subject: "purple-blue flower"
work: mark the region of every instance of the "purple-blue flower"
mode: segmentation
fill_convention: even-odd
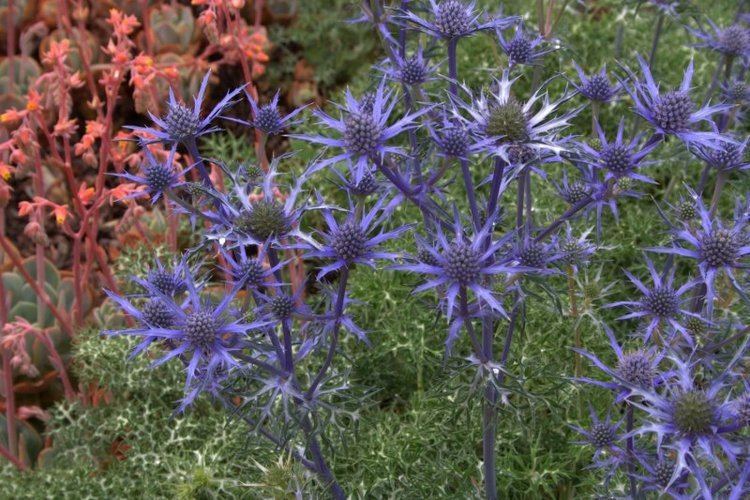
[[[693,35],[701,41],[694,46],[709,48],[722,54],[729,57],[741,57],[746,58],[750,52],[750,32],[747,28],[737,24],[733,24],[725,28],[718,27],[710,18],[706,18],[711,30],[687,28]]]
[[[110,175],[122,178],[146,187],[146,193],[150,195],[152,204],[156,203],[168,191],[176,189],[185,184],[179,180],[180,175],[184,175],[191,167],[178,174],[175,167],[174,157],[176,151],[174,147],[170,149],[166,160],[160,161],[156,158],[149,148],[144,145],[143,152],[145,159],[140,168],[142,175],[136,175],[128,173],[115,173]],[[129,196],[131,198],[142,196],[143,192],[139,191]]]
[[[189,396],[183,403],[183,407],[190,404],[199,391],[195,391],[194,383],[210,385],[216,377],[239,364],[234,355],[243,349],[244,337],[254,326],[234,317],[230,305],[237,291],[237,287],[224,295],[220,304],[214,304],[200,293],[189,270],[185,267],[185,282],[187,290],[187,300],[179,305],[170,297],[160,293],[155,295],[141,308],[134,306],[128,299],[107,291],[108,296],[119,305],[122,310],[138,321],[139,326],[125,330],[104,332],[110,335],[128,335],[144,338],[135,348],[134,354],[141,352],[158,339],[167,352],[152,364],[158,366],[174,358],[181,358],[186,368],[185,394]]]
[[[696,259],[701,278],[706,287],[705,299],[708,319],[711,319],[716,295],[715,282],[719,273],[724,272],[740,295],[746,297],[742,284],[737,281],[734,271],[744,269],[746,265],[745,260],[750,251],[750,247],[747,243],[744,229],[747,223],[746,218],[740,217],[727,227],[720,218],[711,214],[697,195],[695,199],[700,219],[700,227],[684,227],[675,231],[675,245],[670,247],[658,247],[648,249],[654,252],[678,255]]]
[[[545,40],[542,36],[534,36],[527,34],[522,22],[516,26],[513,38],[506,40],[501,29],[496,30],[499,44],[502,49],[508,57],[508,63],[511,68],[518,65],[533,65],[541,58],[555,49],[551,47],[543,47]]]
[[[664,376],[659,367],[664,357],[663,352],[659,352],[653,347],[646,347],[630,350],[624,350],[617,341],[614,333],[608,325],[601,323],[602,328],[607,336],[610,346],[616,357],[616,364],[613,368],[606,364],[594,353],[581,349],[573,349],[578,353],[590,360],[592,364],[608,376],[611,380],[601,380],[582,377],[577,380],[611,390],[615,393],[615,402],[622,402],[636,389],[642,389],[649,390],[663,382]]]
[[[718,140],[715,146],[709,147],[698,145],[692,150],[694,154],[712,168],[718,171],[725,172],[741,171],[750,168],[750,163],[747,159],[746,150],[750,137],[746,137],[744,141],[738,141],[734,138],[730,136],[725,140]]]
[[[389,80],[401,83],[407,86],[419,86],[431,80],[435,80],[435,68],[425,58],[421,44],[412,56],[402,56],[398,51],[394,51],[389,59],[383,64],[377,67]]]
[[[167,113],[162,119],[149,112],[149,117],[160,128],[131,126],[125,127],[147,136],[151,136],[155,138],[141,137],[146,144],[161,142],[169,144],[180,143],[185,144],[202,136],[221,129],[211,124],[243,89],[243,87],[239,87],[229,92],[201,119],[202,107],[210,74],[209,70],[203,78],[198,94],[194,98],[192,108],[177,100],[172,89],[170,87]]]
[[[330,209],[322,208],[322,214],[328,226],[328,231],[321,234],[325,242],[311,245],[304,257],[311,258],[320,258],[330,262],[320,269],[317,275],[318,281],[327,274],[345,267],[349,268],[357,264],[361,264],[374,267],[374,260],[393,260],[399,255],[395,253],[380,251],[377,247],[385,241],[397,237],[408,230],[411,226],[403,226],[388,232],[380,231],[374,235],[369,234],[390,215],[391,210],[383,207],[387,198],[380,198],[369,211],[358,217],[356,208],[352,207],[343,221],[338,222]]]
[[[674,135],[688,146],[701,145],[709,147],[716,144],[720,137],[716,131],[701,131],[694,129],[699,122],[708,122],[715,130],[715,125],[710,117],[715,113],[727,110],[729,106],[722,104],[701,106],[697,110],[691,95],[691,84],[695,65],[691,59],[679,89],[663,92],[656,83],[651,73],[648,63],[639,54],[638,58],[643,79],[639,80],[635,75],[631,75],[633,79],[633,90],[627,84],[625,87],[633,99],[636,113],[645,119],[654,129],[656,133],[662,136]]]
[[[344,106],[336,105],[340,112],[338,119],[318,109],[312,112],[323,125],[339,134],[338,138],[315,135],[290,135],[290,137],[344,150],[341,153],[315,163],[308,173],[312,173],[329,165],[351,159],[356,168],[355,182],[360,182],[369,163],[382,161],[382,157],[390,153],[404,156],[406,153],[401,147],[391,144],[393,138],[403,132],[416,127],[415,119],[428,111],[429,107],[405,115],[394,123],[388,126],[389,118],[397,102],[391,91],[386,89],[385,80],[381,81],[375,93],[371,108],[354,98],[347,88]]]
[[[574,67],[578,75],[579,79],[578,83],[571,81],[571,83],[579,93],[589,100],[599,103],[606,103],[611,101],[622,89],[622,84],[619,83],[612,85],[607,77],[606,66],[601,69],[600,72],[587,76],[582,69],[577,63],[573,62]]]
[[[476,1],[466,2],[458,0],[429,0],[428,15],[429,19],[424,18],[411,11],[404,11],[400,17],[419,30],[436,38],[452,39],[470,36],[481,31],[504,29],[513,25],[517,21],[517,17],[497,17],[485,20],[481,20],[484,14],[476,10]]]
[[[436,242],[433,246],[422,238],[417,240],[421,249],[430,259],[413,259],[414,263],[395,265],[394,269],[409,271],[435,276],[415,289],[415,293],[438,287],[445,287],[446,310],[449,319],[453,312],[459,291],[472,290],[480,303],[505,316],[506,312],[492,289],[488,287],[485,277],[514,271],[513,267],[495,262],[494,255],[506,245],[512,233],[501,239],[487,244],[487,240],[491,233],[494,220],[490,217],[485,225],[471,237],[467,235],[457,219],[454,223],[454,235],[450,241],[439,225],[437,229]]]
[[[245,91],[246,98],[251,108],[251,120],[248,121],[226,116],[222,118],[254,128],[258,130],[267,136],[279,135],[286,129],[301,122],[302,121],[296,118],[299,113],[305,109],[305,107],[300,107],[294,110],[289,114],[282,116],[279,111],[278,106],[280,91],[276,92],[270,103],[265,105],[261,105],[251,96],[249,92]]]
[[[564,150],[563,142],[556,133],[569,125],[569,120],[578,113],[578,108],[556,116],[554,114],[560,105],[570,98],[566,95],[555,101],[550,102],[548,94],[537,91],[524,103],[517,101],[511,94],[511,86],[519,77],[510,79],[509,69],[504,69],[502,78],[494,82],[497,91],[483,92],[477,97],[472,97],[470,89],[464,88],[470,102],[457,99],[458,108],[468,113],[471,117],[467,121],[478,136],[488,138],[495,138],[499,141],[495,152],[509,162],[509,148],[521,145],[538,154],[545,152],[558,153]],[[541,99],[541,105],[535,112],[534,110]]]
[[[616,307],[625,306],[632,311],[618,318],[620,320],[638,318],[648,322],[644,333],[644,343],[648,342],[655,330],[668,324],[685,337],[689,344],[693,344],[693,340],[684,326],[680,323],[679,318],[689,316],[699,318],[701,316],[683,308],[684,294],[698,284],[698,281],[689,281],[678,288],[674,287],[674,277],[675,269],[673,265],[668,272],[664,274],[658,273],[651,259],[645,258],[646,263],[653,285],[649,287],[627,270],[622,270],[642,295],[638,300],[620,301],[608,304],[604,307]],[[666,333],[660,330],[662,335]]]
[[[625,123],[623,118],[619,124],[615,140],[610,143],[597,121],[595,127],[600,143],[599,149],[595,149],[585,143],[578,143],[584,154],[581,159],[595,168],[604,171],[604,180],[626,177],[649,183],[656,183],[651,178],[639,173],[638,169],[648,165],[644,160],[650,152],[658,146],[658,142],[654,141],[641,145],[643,134],[638,134],[629,141],[624,140],[624,133]]]

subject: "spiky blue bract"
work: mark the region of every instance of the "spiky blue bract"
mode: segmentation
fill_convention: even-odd
[[[476,8],[476,1],[466,2],[459,0],[429,0],[427,18],[421,16],[410,10],[402,11],[399,17],[403,22],[435,38],[448,39],[453,39],[470,36],[478,32],[502,29],[506,29],[517,22],[518,17],[488,17]]]
[[[656,134],[663,136],[674,135],[689,147],[699,145],[710,147],[721,140],[711,116],[717,113],[725,111],[730,107],[723,104],[701,106],[696,108],[691,91],[691,87],[694,70],[694,63],[692,59],[685,71],[681,85],[675,90],[663,92],[655,81],[648,64],[639,54],[638,59],[641,71],[641,79],[631,73],[632,85],[626,84],[625,88],[634,100],[635,112],[648,122]],[[702,122],[707,122],[712,130],[708,131],[697,130],[697,126]]]
[[[426,107],[412,113],[406,114],[390,125],[388,123],[397,101],[392,90],[386,88],[386,80],[382,79],[373,97],[371,108],[355,98],[347,88],[344,105],[336,105],[340,116],[336,118],[319,109],[313,110],[313,115],[319,119],[320,124],[339,135],[339,138],[305,134],[299,135],[293,133],[290,137],[342,150],[339,154],[320,160],[313,165],[308,174],[315,172],[335,163],[351,160],[355,166],[355,182],[360,182],[371,161],[381,161],[386,154],[407,155],[400,146],[393,144],[393,139],[404,131],[417,127],[416,118],[428,112],[432,108]]]

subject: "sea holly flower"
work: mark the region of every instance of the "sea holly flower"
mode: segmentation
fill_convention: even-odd
[[[507,56],[509,65],[511,68],[518,65],[533,65],[545,55],[553,51],[553,47],[540,48],[546,42],[542,36],[532,36],[528,35],[522,23],[516,25],[514,37],[508,40],[504,36],[501,29],[496,30],[498,41],[500,46]]]
[[[313,114],[319,119],[321,124],[340,134],[339,138],[333,138],[315,135],[290,135],[290,137],[341,149],[341,153],[318,162],[309,170],[309,174],[341,161],[350,160],[355,164],[356,170],[355,182],[359,182],[362,178],[369,162],[380,162],[386,154],[407,155],[401,147],[389,143],[394,137],[405,131],[416,127],[416,118],[429,111],[429,106],[413,113],[407,114],[392,124],[388,125],[389,118],[396,104],[392,91],[385,88],[385,80],[381,80],[374,95],[371,110],[355,98],[347,88],[345,98],[345,104],[336,106],[340,112],[339,118],[335,118],[320,110],[314,110]]]
[[[146,191],[137,190],[123,199],[128,199],[142,196],[146,193],[151,196],[152,205],[165,195],[165,192],[175,190],[185,184],[179,180],[180,174],[176,171],[174,158],[176,151],[174,147],[170,149],[166,160],[162,161],[158,160],[148,147],[143,147],[144,160],[141,164],[141,175],[136,175],[128,173],[115,173],[110,175],[123,178],[145,187]],[[183,175],[189,171],[191,166],[180,173]]]
[[[266,265],[268,243],[257,246],[258,250],[257,255],[253,256],[248,255],[247,246],[240,246],[236,249],[231,251],[222,246],[218,248],[226,264],[222,269],[226,274],[232,278],[234,286],[241,289],[245,288],[253,290],[257,290],[262,287],[276,287],[281,286],[271,277],[284,266],[285,262],[279,262],[272,266]]]
[[[600,72],[587,76],[579,65],[574,62],[573,63],[579,78],[579,83],[571,82],[575,89],[588,100],[598,103],[607,103],[613,100],[616,95],[623,89],[621,84],[612,85],[607,77],[606,66],[601,69]]]
[[[125,330],[104,332],[110,335],[128,335],[144,338],[135,349],[135,354],[140,352],[159,339],[168,352],[153,363],[155,367],[175,358],[182,359],[186,367],[185,393],[189,395],[185,405],[191,404],[199,391],[194,391],[193,383],[210,385],[219,374],[239,365],[234,355],[243,348],[243,337],[254,327],[234,317],[229,307],[237,292],[236,288],[227,293],[219,304],[213,304],[201,296],[190,271],[185,267],[185,277],[188,299],[184,305],[178,305],[169,297],[163,294],[154,295],[142,309],[138,309],[127,299],[107,291],[108,296],[119,305],[122,310],[139,322],[139,326]]]
[[[711,320],[716,295],[715,286],[717,275],[723,271],[727,276],[735,289],[746,301],[750,302],[733,271],[744,269],[746,256],[750,253],[750,245],[746,244],[745,228],[747,221],[745,217],[738,217],[731,226],[726,226],[720,219],[709,212],[700,198],[696,196],[695,199],[701,224],[697,227],[685,227],[675,231],[676,245],[671,247],[658,247],[648,249],[653,252],[680,255],[698,260],[698,267],[702,280],[706,287],[706,297],[707,319]]]
[[[728,136],[727,140],[723,140],[717,141],[716,145],[712,147],[707,147],[698,145],[693,149],[693,153],[710,167],[718,171],[725,172],[741,171],[750,168],[750,163],[747,159],[746,152],[746,148],[750,138],[746,137],[744,141],[740,142]]]
[[[572,180],[568,177],[567,170],[563,171],[562,181],[559,183],[553,180],[551,181],[555,187],[558,194],[569,206],[574,206],[591,196],[594,188],[587,182],[585,177],[581,180]]]
[[[709,48],[726,56],[731,57],[741,57],[746,58],[750,52],[750,32],[747,28],[737,24],[733,24],[725,28],[721,28],[714,23],[710,18],[706,18],[711,30],[687,28],[701,42],[694,46]]]
[[[673,484],[685,470],[698,477],[704,474],[702,463],[706,462],[722,470],[729,464],[736,466],[741,447],[733,442],[734,426],[726,425],[732,419],[732,402],[722,396],[728,385],[725,375],[707,381],[705,376],[697,377],[691,363],[683,361],[674,356],[669,356],[670,361],[674,364],[674,376],[658,390],[636,390],[637,398],[629,398],[630,403],[647,414],[641,424],[633,430],[633,435],[655,434],[658,448],[673,451],[676,456],[674,470],[669,484]],[[703,493],[711,492],[705,482],[699,486]]]
[[[511,96],[511,86],[519,77],[510,79],[509,69],[504,69],[502,78],[494,82],[497,92],[481,92],[477,98],[471,98],[471,92],[464,87],[465,92],[471,99],[469,103],[456,99],[459,110],[465,110],[470,116],[470,124],[473,130],[479,137],[496,138],[498,142],[495,152],[508,161],[510,147],[521,145],[540,155],[544,152],[558,153],[564,150],[563,141],[555,133],[568,126],[570,119],[578,113],[577,109],[565,113],[559,116],[553,116],[560,105],[568,100],[571,96],[565,96],[551,103],[548,94],[541,94],[541,89],[533,94],[531,98],[523,104]],[[541,99],[541,105],[537,111],[532,111]]]
[[[167,105],[167,113],[162,119],[149,112],[151,119],[160,128],[131,126],[126,127],[142,135],[142,140],[147,144],[158,142],[169,144],[181,143],[187,145],[199,137],[221,129],[211,124],[230,105],[235,97],[242,91],[244,87],[239,87],[229,92],[201,119],[202,108],[208,83],[211,74],[209,70],[203,78],[198,94],[194,98],[192,108],[178,101],[171,87],[169,91],[169,99]]]
[[[427,127],[430,136],[437,146],[437,155],[449,158],[457,158],[463,160],[467,160],[471,155],[493,151],[496,140],[494,137],[486,138],[476,138],[465,122],[448,115],[443,115],[439,123],[430,122]]]
[[[484,277],[504,273],[508,274],[514,271],[513,267],[495,262],[494,255],[504,247],[512,236],[512,233],[497,241],[486,244],[491,233],[495,218],[489,217],[487,222],[471,238],[466,234],[456,216],[453,239],[449,240],[439,225],[437,229],[436,242],[433,246],[420,237],[417,241],[420,247],[429,255],[429,259],[413,259],[415,263],[410,263],[393,266],[394,269],[409,271],[434,276],[415,289],[415,293],[438,287],[445,287],[446,308],[449,319],[453,312],[458,294],[462,290],[471,290],[476,296],[478,301],[502,315],[507,316],[502,304],[485,282]]]
[[[398,236],[411,228],[411,226],[403,226],[395,230],[387,232],[381,231],[373,236],[369,236],[373,229],[381,224],[392,212],[389,208],[384,209],[386,198],[380,198],[370,210],[360,216],[356,216],[356,209],[352,206],[345,220],[339,223],[333,215],[332,210],[324,208],[322,214],[328,226],[328,231],[322,235],[325,243],[312,246],[305,256],[309,258],[321,258],[331,262],[322,267],[316,276],[318,280],[322,279],[326,274],[344,268],[348,269],[357,264],[361,264],[374,267],[374,260],[394,260],[398,255],[394,253],[381,251],[376,248],[383,242]]]
[[[515,273],[520,273],[530,275],[546,275],[560,272],[556,269],[550,269],[550,265],[554,263],[563,256],[558,250],[556,238],[552,238],[547,242],[541,242],[537,241],[526,231],[523,236],[517,241],[509,254],[505,257],[499,260],[504,263]]]
[[[647,324],[644,334],[644,342],[647,343],[656,329],[666,323],[670,325],[684,336],[688,343],[693,344],[693,340],[678,319],[685,317],[701,317],[697,314],[682,308],[683,295],[699,283],[696,281],[690,281],[676,289],[674,285],[675,266],[671,267],[669,271],[663,274],[658,273],[651,259],[645,258],[646,264],[653,283],[653,287],[648,287],[640,280],[627,270],[622,270],[628,278],[636,287],[642,295],[638,300],[621,301],[608,304],[604,307],[627,307],[633,311],[617,319],[621,320],[636,318],[647,320]]]
[[[666,92],[662,92],[654,80],[647,62],[639,54],[638,58],[643,79],[639,80],[636,76],[631,74],[633,82],[633,89],[625,85],[635,104],[635,112],[645,119],[654,129],[659,136],[666,136],[673,135],[677,137],[688,146],[702,145],[708,147],[714,146],[720,139],[719,133],[695,130],[695,126],[701,122],[713,123],[710,118],[713,114],[728,110],[729,106],[722,104],[710,106],[703,106],[697,109],[691,96],[691,85],[694,69],[694,64],[692,59],[686,70],[681,84],[678,89]]]
[[[576,442],[577,444],[588,445],[592,446],[595,450],[593,458],[594,466],[598,468],[609,468],[608,479],[616,470],[616,466],[624,461],[626,456],[626,451],[617,443],[623,440],[623,435],[620,430],[623,421],[613,422],[609,412],[602,420],[591,405],[589,405],[589,411],[591,423],[587,429],[574,425],[569,426],[583,437],[583,441]]]
[[[649,460],[641,456],[637,456],[641,466],[645,471],[645,475],[639,477],[645,484],[642,491],[653,491],[670,494],[674,497],[681,498],[689,485],[688,479],[689,475],[688,471],[684,471],[674,479],[675,465],[675,461],[667,456],[666,450],[659,450],[653,458]]]
[[[605,171],[605,180],[627,177],[641,181],[654,184],[652,179],[639,173],[638,169],[648,165],[644,160],[650,152],[658,146],[658,141],[651,141],[639,148],[644,134],[638,134],[629,141],[623,140],[625,123],[623,118],[619,124],[615,140],[610,143],[597,121],[595,127],[600,145],[596,150],[585,143],[578,143],[584,154],[582,159],[593,167]]]
[[[300,194],[306,177],[300,177],[281,199],[280,192],[273,180],[278,174],[278,168],[281,158],[275,158],[264,178],[261,193],[252,195],[248,191],[248,186],[239,182],[231,173],[227,173],[232,180],[233,189],[229,194],[217,193],[213,195],[221,200],[222,213],[218,217],[221,221],[213,227],[208,235],[210,239],[218,240],[222,244],[229,243],[231,247],[246,245],[261,245],[266,244],[282,248],[289,248],[290,243],[284,241],[289,238],[297,238],[308,241],[310,237],[299,229],[298,221],[304,211],[313,207],[297,206],[297,199]]]
[[[452,39],[471,36],[477,32],[507,28],[511,26],[518,20],[514,17],[497,17],[482,21],[483,14],[476,9],[476,1],[467,2],[456,0],[429,0],[428,12],[429,20],[421,17],[412,11],[404,11],[400,17],[419,30],[435,38]]]
[[[595,354],[585,350],[576,348],[574,350],[591,361],[591,363],[611,379],[605,381],[583,377],[578,379],[579,381],[611,390],[615,393],[615,402],[622,402],[636,390],[650,390],[664,381],[665,375],[659,367],[665,355],[652,347],[630,350],[624,350],[617,341],[614,333],[608,325],[601,323],[602,328],[607,336],[610,346],[616,357],[616,365],[612,367],[608,366]]]
[[[273,136],[281,134],[284,130],[301,122],[301,120],[297,119],[297,115],[305,109],[304,105],[283,116],[279,113],[278,104],[281,91],[277,91],[269,103],[265,105],[261,105],[254,99],[250,93],[245,90],[245,96],[251,108],[251,120],[247,121],[227,116],[223,116],[225,119],[251,127],[258,130],[267,136]]]
[[[577,236],[573,232],[570,222],[566,221],[565,226],[565,237],[558,240],[556,253],[560,256],[561,263],[571,267],[576,273],[579,265],[587,265],[590,257],[596,252],[598,246],[589,242],[588,238],[594,227],[587,229]]]
[[[425,58],[421,44],[417,49],[414,54],[408,57],[401,55],[398,51],[394,51],[389,59],[383,64],[377,67],[389,80],[401,83],[406,86],[415,87],[434,79],[435,68]]]
[[[145,280],[134,278],[136,282],[150,294],[155,296],[162,295],[169,297],[173,297],[181,294],[185,292],[187,288],[186,280],[188,269],[186,258],[184,257],[178,261],[174,261],[171,266],[165,266],[158,257],[155,260],[155,266],[148,271]]]
[[[740,80],[735,80],[722,83],[721,88],[722,94],[728,103],[741,106],[746,105],[750,100],[750,89],[744,81]]]

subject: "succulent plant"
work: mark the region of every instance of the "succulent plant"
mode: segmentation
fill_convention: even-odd
[[[176,5],[162,5],[151,10],[150,15],[151,28],[154,35],[155,49],[156,53],[174,52],[181,54],[192,53],[196,47],[191,46],[196,34],[195,20],[189,6]]]

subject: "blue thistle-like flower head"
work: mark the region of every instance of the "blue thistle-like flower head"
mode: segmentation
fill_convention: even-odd
[[[514,24],[518,18],[514,17],[497,17],[482,21],[483,13],[476,11],[476,2],[465,2],[461,0],[429,0],[428,19],[421,17],[412,11],[403,11],[400,17],[417,29],[435,38],[448,39],[455,39],[470,36],[478,32],[499,29],[504,29]]]
[[[609,341],[610,346],[615,354],[617,359],[615,366],[611,367],[602,362],[598,356],[590,352],[580,349],[573,349],[578,353],[587,358],[610,379],[605,381],[587,378],[580,378],[582,382],[606,388],[616,392],[616,402],[622,401],[635,392],[646,390],[651,390],[662,383],[663,377],[659,367],[664,357],[662,353],[656,352],[653,348],[629,350],[623,349],[617,341],[614,333],[608,325],[602,323],[602,327]]]
[[[671,268],[669,272],[659,273],[651,260],[646,257],[645,261],[654,286],[648,287],[627,270],[622,270],[642,295],[639,300],[622,301],[608,304],[604,307],[613,307],[624,306],[630,308],[631,312],[619,318],[620,320],[638,318],[648,321],[645,331],[644,341],[648,342],[655,329],[661,324],[667,323],[684,336],[689,344],[694,343],[689,333],[679,320],[683,318],[692,317],[700,318],[700,316],[687,309],[682,308],[684,294],[699,283],[695,281],[690,281],[678,288],[674,288],[674,277],[675,267]]]
[[[657,134],[664,136],[673,135],[677,137],[688,146],[701,145],[709,147],[714,146],[722,138],[717,132],[699,131],[694,128],[700,122],[704,121],[714,124],[709,118],[715,113],[727,110],[728,106],[722,104],[710,106],[704,106],[697,109],[690,94],[694,65],[692,59],[684,75],[683,80],[679,88],[666,92],[662,92],[654,80],[647,62],[640,55],[638,58],[643,78],[639,80],[636,76],[631,74],[634,89],[624,85],[634,101],[636,112],[652,125]]]
[[[118,331],[106,331],[110,335],[128,335],[144,338],[134,351],[134,355],[139,353],[157,341],[168,351],[153,363],[155,367],[175,358],[181,359],[186,367],[185,398],[180,409],[190,404],[203,387],[212,386],[217,377],[223,377],[227,371],[239,365],[234,355],[243,349],[243,337],[256,326],[234,318],[229,306],[237,292],[236,288],[226,294],[220,304],[214,304],[203,298],[191,272],[184,267],[187,300],[179,305],[171,297],[154,289],[141,279],[135,281],[155,293],[140,309],[129,300],[107,291],[108,296],[119,305],[121,309],[140,324],[134,328]]]
[[[558,243],[557,253],[560,257],[561,262],[577,271],[579,265],[587,265],[590,257],[596,250],[596,246],[588,241],[588,237],[593,229],[592,227],[577,236],[573,234],[573,230],[571,224],[566,221],[565,228],[565,237],[560,239]]]
[[[170,87],[166,114],[162,119],[149,112],[151,119],[160,128],[130,126],[126,127],[142,135],[142,141],[148,144],[156,142],[161,142],[170,144],[191,142],[199,137],[218,130],[212,123],[232,102],[235,97],[242,91],[244,87],[239,87],[229,92],[201,119],[202,107],[211,72],[209,70],[203,78],[198,94],[194,98],[192,107],[178,101]]]
[[[165,192],[177,189],[186,183],[179,181],[179,175],[175,167],[175,147],[171,148],[165,160],[160,161],[149,148],[144,145],[143,149],[143,153],[145,161],[141,164],[141,175],[136,175],[128,173],[112,173],[113,176],[122,178],[140,185],[145,186],[147,194],[151,196],[151,202],[155,203],[164,196]],[[144,195],[144,191],[137,191],[129,196],[129,198],[136,198]],[[189,171],[192,166],[182,171],[182,175]]]
[[[507,56],[510,68],[519,65],[531,65],[535,64],[545,55],[555,50],[550,47],[542,48],[545,41],[543,37],[537,35],[535,36],[527,34],[523,24],[519,23],[516,27],[514,37],[507,40],[500,29],[496,30],[499,44]]]
[[[417,127],[416,118],[429,111],[431,107],[425,107],[418,111],[406,115],[389,126],[388,121],[396,103],[391,91],[386,89],[384,78],[375,92],[371,110],[353,96],[347,88],[344,106],[337,106],[340,112],[339,118],[335,118],[320,110],[312,111],[321,124],[338,133],[339,137],[335,138],[313,135],[291,135],[291,137],[343,150],[341,153],[316,163],[308,172],[309,174],[338,162],[350,160],[354,163],[356,171],[355,182],[359,182],[367,169],[368,162],[381,160],[384,155],[389,154],[405,155],[403,148],[390,144],[393,138],[406,130]]]
[[[624,140],[624,120],[621,119],[614,142],[609,142],[599,124],[595,123],[600,146],[596,150],[584,142],[579,144],[584,154],[582,159],[593,167],[605,171],[605,179],[618,179],[626,177],[650,183],[655,183],[652,179],[639,173],[638,169],[648,165],[644,160],[651,151],[658,145],[658,141],[652,141],[640,147],[643,134],[638,135],[629,141]]]
[[[251,127],[258,130],[267,136],[273,136],[281,134],[284,130],[301,122],[296,116],[306,108],[300,107],[294,110],[289,114],[282,116],[279,111],[278,104],[281,91],[277,91],[272,99],[268,104],[260,105],[255,98],[254,99],[246,89],[245,95],[251,109],[251,120],[247,121],[231,117],[224,116],[225,119]]]
[[[322,234],[324,244],[315,243],[308,246],[307,258],[321,258],[331,262],[322,267],[317,275],[318,281],[328,273],[359,264],[374,267],[376,260],[394,260],[398,254],[381,251],[377,248],[381,243],[398,236],[408,230],[411,226],[403,226],[395,230],[387,232],[381,231],[372,237],[370,233],[392,214],[393,204],[385,205],[386,199],[381,197],[370,210],[361,216],[356,216],[356,211],[352,205],[345,221],[338,222],[330,209],[324,208],[322,212],[328,226],[328,231]]]
[[[401,56],[400,52],[395,49],[392,53],[392,59],[387,59],[385,63],[377,67],[390,80],[402,83],[407,86],[419,86],[429,81],[434,79],[435,68],[425,59],[423,50],[421,44],[412,56]]]
[[[609,103],[622,89],[621,84],[612,85],[607,76],[606,67],[602,68],[599,73],[587,76],[579,65],[574,62],[574,66],[579,77],[579,83],[571,82],[578,92],[587,99],[599,103]]]
[[[256,186],[252,183],[242,183],[235,173],[224,172],[230,178],[233,189],[230,193],[214,193],[214,197],[220,201],[222,210],[208,235],[210,239],[217,240],[222,244],[229,242],[231,248],[242,245],[260,245],[267,244],[277,247],[286,247],[290,244],[287,239],[309,240],[309,236],[299,229],[298,221],[307,207],[297,207],[296,203],[306,177],[299,177],[291,188],[285,190],[285,196],[281,198],[279,189],[274,179],[277,175],[280,162],[284,157],[274,158],[264,178],[260,193],[251,192]]]
[[[711,29],[710,30],[688,28],[689,31],[701,41],[694,46],[708,48],[726,56],[733,57],[747,57],[750,52],[750,31],[745,27],[738,24],[733,24],[724,28],[717,26],[711,19],[707,19]]]
[[[712,168],[719,171],[728,172],[747,170],[750,166],[746,156],[746,148],[750,138],[746,138],[741,143],[730,137],[726,137],[728,139],[720,141],[713,147],[707,147],[699,145],[692,150],[694,154]]]
[[[473,292],[480,304],[505,316],[507,315],[502,305],[493,292],[485,283],[484,276],[513,272],[513,267],[495,262],[494,254],[506,245],[513,235],[512,233],[497,241],[490,241],[494,220],[490,216],[483,227],[472,236],[467,236],[457,216],[454,225],[455,234],[452,239],[448,239],[442,229],[438,226],[435,244],[431,244],[421,238],[417,239],[423,258],[413,257],[411,263],[396,265],[394,269],[404,270],[434,276],[415,289],[415,293],[438,287],[445,287],[445,301],[448,318],[452,315],[459,292],[469,290]]]
[[[524,145],[527,154],[537,156],[556,154],[564,150],[565,139],[558,137],[557,133],[569,125],[569,121],[579,110],[572,110],[559,116],[553,115],[561,104],[569,99],[567,95],[553,102],[549,101],[549,96],[538,91],[525,103],[521,103],[511,95],[511,87],[518,77],[511,79],[509,70],[505,69],[501,79],[494,82],[497,92],[482,93],[477,97],[473,97],[469,88],[461,87],[469,98],[468,103],[456,98],[458,110],[466,111],[470,118],[469,122],[472,131],[476,136],[488,139],[496,138],[495,152],[509,162],[509,149]],[[541,106],[534,110],[541,99]]]
[[[723,222],[709,211],[698,196],[691,192],[694,197],[700,219],[700,227],[685,227],[675,231],[675,245],[671,247],[658,247],[648,249],[654,252],[672,254],[696,259],[702,280],[706,287],[706,306],[709,320],[712,316],[713,303],[716,296],[715,287],[715,281],[718,273],[725,272],[737,292],[744,298],[746,296],[742,286],[737,280],[734,271],[745,267],[745,260],[750,251],[750,245],[747,246],[744,231],[747,221],[745,217],[737,217],[732,226],[725,226]]]

